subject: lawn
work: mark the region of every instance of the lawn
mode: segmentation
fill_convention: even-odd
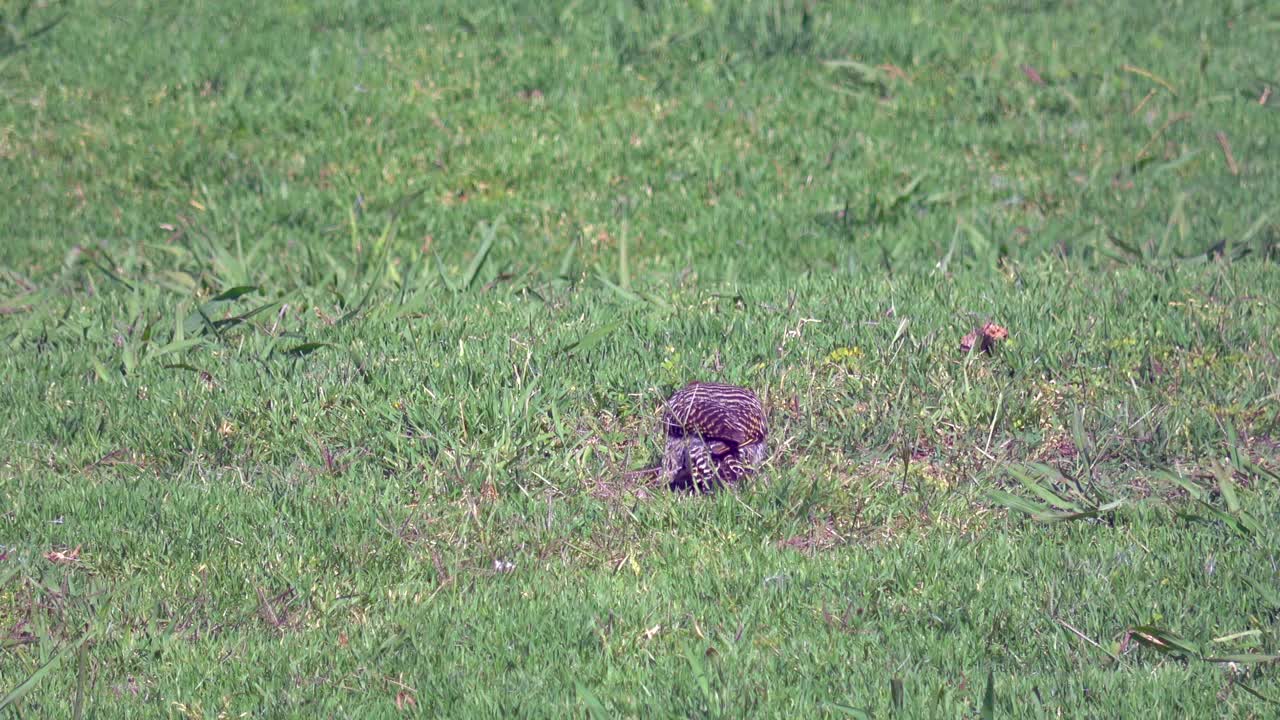
[[[1280,13],[1260,2],[638,2],[121,2],[94,4],[0,1],[0,534],[0,712],[20,717],[580,717],[1269,718],[1280,709],[1280,74]],[[694,378],[747,385],[765,400],[772,454],[748,483],[710,496],[674,492],[640,472],[660,460],[662,401]],[[960,340],[988,321],[1010,332],[987,353]]]

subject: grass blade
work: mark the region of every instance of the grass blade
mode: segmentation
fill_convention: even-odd
[[[575,682],[576,688],[579,701],[587,710],[590,717],[594,720],[602,720],[611,717],[607,709],[603,703],[590,689],[580,682]]]
[[[1028,515],[1037,520],[1046,521],[1050,520],[1054,514],[1049,508],[1016,495],[1000,490],[989,490],[986,494],[990,500],[1009,509]]]
[[[577,238],[572,238],[561,257],[558,267],[556,276],[566,281],[571,279],[570,272],[576,253],[578,245]]]
[[[1238,514],[1241,508],[1239,500],[1235,491],[1235,485],[1230,469],[1221,462],[1214,462],[1211,467],[1223,498],[1227,505],[1228,513]]]
[[[628,229],[624,227],[619,239],[619,285],[624,290],[631,291],[631,276],[628,257]]]
[[[573,351],[586,352],[592,349],[598,345],[621,325],[621,321],[614,321],[605,324],[593,330],[585,335],[561,348],[559,352],[564,353]]]
[[[307,342],[289,348],[282,351],[282,354],[293,357],[304,357],[322,348],[333,347],[332,343],[320,342]]]
[[[684,654],[690,665],[692,673],[700,691],[710,707],[712,703],[714,698],[710,687],[710,683],[705,664],[699,654],[695,652],[690,648],[686,646]]]
[[[449,277],[443,262],[433,248],[432,252],[440,278],[445,287],[454,293],[460,292],[461,287],[453,282]]]
[[[1205,500],[1205,492],[1188,479],[1167,471],[1162,471],[1157,473],[1157,477],[1170,481],[1183,489],[1195,500]]]
[[[1274,654],[1246,653],[1235,653],[1218,656],[1204,657],[1203,660],[1207,662],[1247,664],[1262,664],[1274,662],[1280,659],[1280,655]]]
[[[206,304],[217,302],[226,302],[233,301],[245,295],[259,290],[258,286],[246,285],[242,285],[231,288],[220,293],[209,300]]]
[[[109,372],[104,364],[96,357],[90,356],[90,361],[93,367],[94,373],[100,382],[109,383],[113,382],[113,375]]]
[[[1051,506],[1073,512],[1083,512],[1083,508],[1077,504],[1059,495],[1041,484],[1020,469],[1012,465],[1007,471],[1012,475],[1026,488],[1038,496]]]
[[[464,274],[461,286],[463,290],[471,288],[495,241],[497,225],[501,222],[501,217],[492,224],[481,224],[481,231],[482,239],[481,244]]]
[[[85,690],[87,671],[87,654],[85,644],[81,643],[77,650],[77,662],[75,691],[72,706],[72,720],[79,720],[83,717]]]
[[[0,711],[10,708],[18,702],[37,686],[41,680],[59,664],[68,654],[78,651],[91,637],[93,633],[87,633],[78,640],[66,646],[25,680],[0,699]]]
[[[851,706],[832,702],[824,702],[821,706],[837,714],[853,718],[857,720],[872,720],[872,715],[866,710]]]
[[[1272,610],[1280,610],[1280,591],[1276,590],[1274,585],[1258,581],[1246,576],[1244,579],[1262,598]]]
[[[604,271],[597,264],[596,269],[597,277],[601,283],[613,291],[622,298],[630,302],[638,302],[643,301],[643,297],[628,289],[624,288],[610,280]]]
[[[994,716],[994,704],[995,700],[994,693],[994,686],[993,671],[989,669],[981,710],[980,717],[984,720],[993,720]]]
[[[163,346],[148,353],[148,359],[157,358],[167,354],[180,353],[202,344],[204,339],[200,337],[183,340],[175,340]]]

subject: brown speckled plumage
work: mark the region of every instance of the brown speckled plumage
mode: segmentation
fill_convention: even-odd
[[[692,483],[694,487],[706,489],[723,482],[734,483],[751,472],[765,458],[767,429],[763,408],[757,396],[748,389],[725,384],[693,382],[675,393],[667,403],[664,415],[664,426],[667,440],[662,471],[664,479],[676,486]]]

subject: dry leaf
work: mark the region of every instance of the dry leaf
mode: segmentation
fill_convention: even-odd
[[[910,80],[906,72],[894,64],[888,63],[877,65],[877,69],[881,70],[888,76],[899,80],[908,81]]]
[[[990,354],[996,343],[1008,338],[1009,334],[1007,329],[997,324],[988,322],[978,329],[973,330],[962,338],[960,346],[962,352],[968,353],[977,345],[982,352]]]
[[[1002,326],[989,322],[983,326],[982,331],[984,335],[989,341],[994,342],[1000,341],[1008,338],[1009,334],[1008,330]]]
[[[68,564],[78,562],[81,549],[81,545],[68,552],[52,550],[42,554],[49,561],[56,564]]]

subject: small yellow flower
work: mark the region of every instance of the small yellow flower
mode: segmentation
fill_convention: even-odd
[[[843,366],[850,369],[858,364],[864,354],[861,347],[843,347],[837,348],[829,353],[824,360],[828,363]]]

